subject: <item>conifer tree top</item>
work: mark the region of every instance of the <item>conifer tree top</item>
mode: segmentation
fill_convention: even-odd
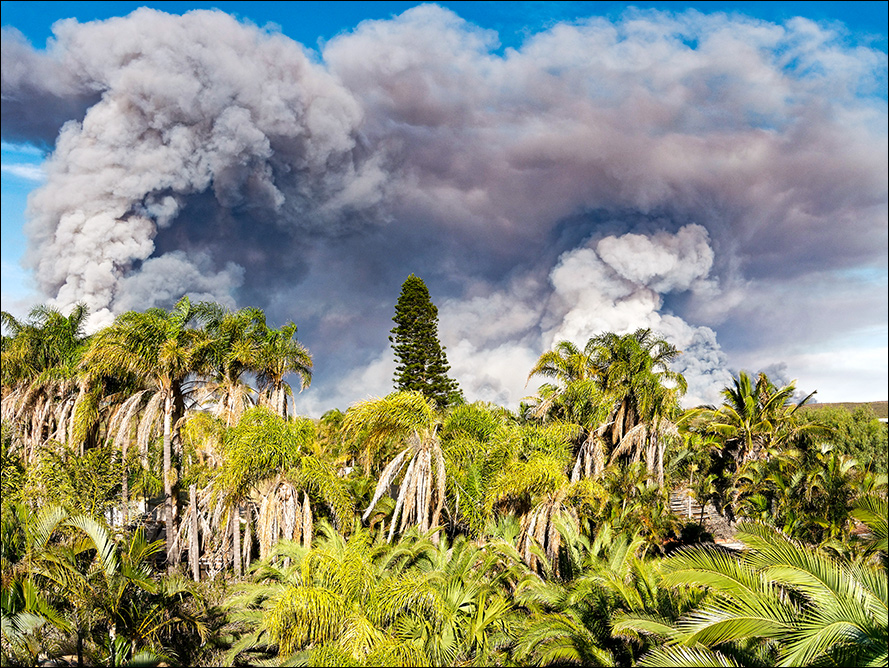
[[[419,391],[442,407],[452,402],[459,392],[457,383],[446,375],[450,368],[444,350],[440,343],[437,330],[438,312],[430,297],[428,290],[423,280],[412,273],[404,282],[395,309],[393,320],[396,324],[389,338],[394,350],[397,364],[394,380],[397,391]]]

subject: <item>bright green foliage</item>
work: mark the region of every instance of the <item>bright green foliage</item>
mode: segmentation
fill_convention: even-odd
[[[870,495],[860,498],[850,512],[853,517],[864,524],[869,528],[871,535],[862,540],[863,546],[862,555],[865,559],[872,555],[879,558],[886,569],[889,562],[889,504],[885,496]]]
[[[16,455],[12,448],[12,440],[7,426],[3,422],[2,429],[2,442],[0,442],[0,498],[11,501],[19,501],[26,473],[26,468],[22,462],[22,458]]]
[[[40,449],[33,465],[29,467],[22,491],[30,504],[56,503],[63,506],[68,512],[96,517],[101,516],[110,508],[116,505],[121,480],[122,468],[119,456],[110,446],[101,446],[88,450],[81,456],[76,448],[51,442]]]
[[[709,648],[724,665],[748,665],[764,655],[774,665],[885,665],[887,660],[889,604],[885,569],[845,563],[822,555],[765,525],[745,523],[737,535],[749,548],[739,556],[711,549],[691,549],[665,560],[663,580],[666,584],[707,587],[711,593],[700,607],[680,619],[664,637],[671,642],[666,648],[647,657],[643,664],[652,666],[683,665],[689,648]],[[626,629],[635,625],[625,618],[619,628]]]
[[[256,308],[248,308],[233,312],[215,303],[201,303],[196,306],[196,318],[202,323],[211,340],[208,353],[209,378],[201,394],[202,399],[215,398],[214,414],[223,419],[227,427],[231,426],[252,403],[250,397],[252,390],[243,379],[244,374],[257,370],[261,339],[267,329],[263,311]]]
[[[480,536],[493,517],[492,509],[485,504],[485,497],[492,481],[515,454],[515,448],[509,437],[511,431],[507,424],[504,410],[477,403],[457,406],[445,417],[442,427],[442,446],[444,451],[448,485],[448,500],[446,511],[454,527],[474,537]]]
[[[724,404],[717,409],[706,409],[698,413],[705,423],[704,432],[718,436],[725,449],[739,464],[763,458],[768,450],[793,443],[805,434],[824,431],[820,424],[800,421],[799,408],[806,404],[814,393],[797,402],[792,401],[795,388],[793,383],[780,388],[776,387],[765,374],[760,373],[755,382],[743,371],[733,381],[733,387],[723,389]]]
[[[585,665],[628,665],[646,646],[645,637],[632,633],[626,634],[619,624],[623,618],[644,619],[640,624],[658,630],[665,628],[700,601],[700,594],[674,590],[660,582],[659,562],[643,557],[645,540],[625,533],[615,534],[607,524],[601,527],[593,541],[563,528],[563,538],[572,567],[564,569],[576,575],[565,582],[527,579],[516,593],[517,600],[529,610],[531,616],[518,640],[514,656],[523,664],[545,665],[554,662],[570,662]],[[612,622],[616,631],[620,627],[620,637],[612,636]]]
[[[285,379],[292,372],[300,377],[300,389],[308,387],[311,381],[313,362],[308,350],[296,339],[297,327],[293,322],[289,322],[279,329],[265,329],[259,347],[256,371],[256,377],[260,392],[261,403],[270,406],[280,417],[287,417],[287,397],[292,396],[292,389]]]
[[[363,520],[367,521],[381,497],[388,492],[390,485],[400,478],[399,490],[389,532],[389,540],[410,526],[417,526],[422,534],[438,527],[446,493],[446,469],[440,441],[437,435],[439,420],[435,405],[419,392],[396,392],[383,398],[367,400],[354,405],[346,414],[344,425],[347,435],[362,434],[370,450],[376,449],[381,442],[394,441],[404,447],[386,466],[381,473],[372,499],[363,516]]]
[[[215,484],[228,495],[245,498],[252,487],[259,482],[293,470],[298,470],[304,456],[312,454],[312,445],[315,433],[315,427],[312,421],[304,418],[286,421],[275,415],[268,409],[259,407],[248,411],[226,438],[224,449],[224,461]]]
[[[886,477],[874,471],[886,430],[864,414],[822,420],[797,409],[792,390],[741,375],[726,392],[724,406],[679,416],[677,402],[685,383],[668,366],[679,352],[647,330],[593,337],[583,349],[564,341],[542,356],[531,373],[547,378],[535,406],[518,417],[494,405],[455,403],[431,302],[420,278],[409,278],[395,314],[427,313],[418,334],[402,340],[399,317],[392,341],[406,353],[431,332],[423,374],[440,373],[444,387],[397,393],[326,414],[320,422],[287,416],[288,372],[311,379],[311,358],[295,337],[295,324],[272,331],[257,308],[233,312],[212,304],[125,314],[86,344],[78,325],[84,314],[62,317],[47,308],[25,325],[4,315],[4,404],[2,545],[2,661],[18,665],[76,652],[89,665],[217,663],[226,647],[229,661],[302,665],[886,665]],[[198,483],[195,502],[179,513],[182,529],[171,531],[178,556],[193,518],[198,521],[200,554],[212,574],[260,546],[250,582],[225,577],[194,585],[230,601],[220,627],[210,629],[190,582],[156,571],[158,545],[138,531],[103,524],[119,490],[126,505],[129,485],[146,496],[163,491],[168,508],[188,483]],[[677,480],[685,480],[695,495],[770,524],[741,526],[747,551],[685,550],[667,558],[679,527],[663,489]],[[366,507],[363,527],[353,510]]]
[[[79,660],[120,665],[142,653],[142,658],[173,656],[172,647],[177,638],[199,642],[206,637],[206,629],[200,620],[190,615],[180,603],[191,594],[174,579],[156,582],[150,562],[163,547],[162,542],[148,542],[140,529],[117,543],[107,528],[94,518],[84,515],[70,516],[59,507],[49,506],[36,515],[23,506],[10,507],[4,504],[3,527],[3,584],[2,601],[4,652],[11,649],[10,658],[19,658],[28,653],[31,640],[40,639],[44,644],[50,636],[61,637],[68,647],[75,648]]]
[[[257,532],[261,554],[265,555],[284,532],[287,538],[304,538],[307,543],[311,542],[314,521],[309,499],[314,499],[316,505],[327,505],[337,526],[350,526],[354,506],[344,483],[334,472],[332,466],[315,451],[315,423],[307,418],[284,419],[265,407],[258,407],[249,410],[228,434],[224,446],[224,461],[213,482],[213,490],[217,498],[228,510],[256,495],[261,499]]]
[[[3,336],[2,355],[2,382],[5,387],[13,386],[22,381],[71,378],[75,373],[76,364],[88,341],[83,332],[88,314],[86,304],[78,303],[67,317],[50,306],[37,306],[30,312],[28,323],[22,323],[6,312],[2,312],[2,324],[12,334]]]
[[[322,527],[318,544],[310,551],[282,543],[275,555],[256,570],[255,583],[231,603],[261,612],[260,618],[245,612],[239,615],[255,629],[230,655],[232,659],[241,652],[272,654],[313,665],[399,665],[403,666],[442,665],[497,665],[504,659],[504,650],[512,644],[519,621],[503,587],[514,587],[523,574],[518,562],[506,560],[496,550],[484,550],[460,538],[452,544],[443,539],[437,547],[414,533],[391,545],[372,538],[365,529],[356,529],[347,541],[327,527]]]
[[[248,589],[246,601],[253,600],[263,611],[260,625],[248,641],[233,649],[233,653],[276,646],[282,658],[299,651],[308,650],[324,662],[323,655],[346,656],[353,665],[383,665],[382,657],[398,656],[400,665],[431,665],[420,642],[395,635],[394,621],[407,614],[427,615],[435,611],[435,596],[430,582],[419,573],[405,569],[403,560],[382,558],[389,551],[373,544],[367,531],[356,529],[347,541],[333,531],[322,529],[322,539],[314,550],[293,549],[283,542],[268,565],[256,572],[260,587],[254,592]],[[281,570],[274,565],[283,559],[293,563]]]
[[[396,324],[390,337],[396,357],[397,364],[394,382],[398,391],[417,391],[441,407],[457,402],[460,395],[457,383],[446,375],[450,368],[443,348],[438,338],[438,312],[431,300],[425,283],[412,273],[404,283],[396,306],[393,320]]]
[[[70,633],[71,625],[53,592],[41,588],[41,581],[35,574],[58,526],[67,518],[67,514],[56,506],[47,506],[38,514],[23,504],[12,504],[4,497],[0,527],[0,570],[2,574],[2,590],[0,594],[0,614],[2,618],[2,651],[3,663],[36,665],[38,656],[47,638],[52,636],[53,632]]]
[[[185,398],[188,393],[187,382],[191,376],[207,368],[211,342],[206,333],[189,326],[196,313],[188,297],[183,297],[170,312],[159,308],[152,308],[142,313],[131,311],[118,316],[113,325],[99,332],[94,338],[90,348],[81,361],[82,368],[88,377],[96,381],[104,377],[132,379],[155,397],[153,416],[150,411],[151,419],[162,418],[163,430],[163,446],[164,517],[167,533],[167,557],[170,568],[179,560],[174,541],[176,527],[173,508],[174,500],[173,441],[178,439],[178,423],[184,409]]]
[[[832,444],[837,451],[855,458],[865,467],[876,473],[886,474],[889,469],[889,445],[887,445],[887,424],[879,421],[869,406],[861,406],[852,411],[839,407],[815,405],[800,413],[800,420],[804,423],[816,423],[825,427],[827,432],[812,436],[812,441]]]
[[[657,472],[657,481],[662,487],[664,453],[669,442],[678,436],[673,420],[678,413],[678,400],[687,388],[684,378],[668,368],[680,351],[646,328],[621,336],[610,332],[591,338],[582,351],[572,343],[563,341],[541,356],[528,377],[539,375],[553,379],[558,383],[542,385],[535,412],[536,417],[556,417],[578,424],[584,433],[578,440],[572,479],[600,476],[606,465],[619,459],[644,460],[650,472]]]
[[[72,428],[71,414],[79,400],[84,399],[85,389],[78,384],[78,364],[90,340],[83,333],[88,313],[85,304],[77,304],[67,317],[52,307],[38,306],[31,311],[28,322],[22,323],[6,312],[1,313],[3,325],[11,334],[2,336],[2,381],[3,387],[2,410],[3,420],[16,449],[26,450],[30,456],[50,438],[66,442]],[[86,438],[88,429],[80,429],[80,442]]]

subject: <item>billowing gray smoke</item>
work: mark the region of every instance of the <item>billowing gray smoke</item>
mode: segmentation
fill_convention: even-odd
[[[838,321],[853,329],[886,320],[886,284],[850,299],[849,269],[865,267],[885,273],[887,216],[886,55],[874,50],[845,47],[837,35],[802,18],[780,25],[727,16],[628,11],[621,20],[560,24],[497,56],[496,35],[468,24],[448,10],[426,4],[387,21],[367,22],[328,43],[319,58],[280,33],[239,22],[219,11],[194,11],[179,17],[143,8],[124,18],[92,23],[61,22],[47,52],[35,51],[11,30],[3,33],[3,137],[41,143],[58,131],[44,184],[29,201],[30,261],[42,289],[62,307],[85,298],[100,325],[121,310],[173,303],[182,293],[231,304],[264,306],[275,320],[294,319],[318,362],[316,380],[300,404],[309,413],[389,390],[392,367],[386,336],[400,284],[411,271],[424,277],[441,309],[441,329],[456,376],[469,396],[514,404],[523,395],[527,371],[540,353],[562,337],[581,342],[600,331],[652,327],[685,350],[680,367],[691,383],[691,400],[712,400],[729,373],[715,333],[742,361],[767,343],[771,351],[828,337]],[[816,286],[829,318],[813,318],[806,285]]]

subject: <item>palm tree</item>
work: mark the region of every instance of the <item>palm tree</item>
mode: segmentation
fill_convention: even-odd
[[[238,513],[233,509],[258,494],[257,531],[261,558],[266,558],[276,543],[281,539],[300,541],[307,547],[312,543],[314,520],[310,497],[322,501],[330,510],[332,518],[338,526],[347,526],[352,520],[353,508],[344,483],[336,474],[332,466],[321,457],[315,448],[315,425],[308,417],[286,420],[264,407],[256,407],[248,411],[226,437],[224,461],[205,497],[204,506],[214,513],[222,511],[227,518],[220,547],[227,547],[226,537],[239,529]],[[235,548],[236,560],[241,558],[240,552]]]
[[[404,470],[389,531],[389,542],[397,532],[403,532],[408,526],[416,525],[423,534],[438,525],[446,494],[446,470],[444,457],[437,433],[440,421],[435,405],[418,392],[396,392],[385,397],[363,401],[352,406],[346,414],[344,425],[347,434],[354,436],[363,434],[367,448],[372,448],[382,442],[394,440],[404,447],[383,470],[370,503],[363,516],[365,522],[379,500]]]
[[[543,353],[529,373],[529,381],[532,376],[537,375],[553,379],[563,387],[577,381],[594,379],[598,373],[595,364],[598,342],[597,338],[590,338],[582,351],[574,343],[567,341],[561,341],[557,343],[553,350]]]
[[[51,540],[59,525],[68,518],[67,512],[56,506],[44,506],[38,514],[25,504],[11,503],[4,497],[0,544],[0,571],[2,575],[2,595],[0,599],[1,632],[4,640],[1,648],[4,663],[37,665],[38,655],[44,647],[43,634],[48,628],[67,635],[72,629],[63,607],[54,592],[46,590],[37,574],[38,567],[48,552]]]
[[[563,551],[560,523],[568,524],[576,530],[580,530],[581,517],[598,514],[604,499],[604,491],[597,482],[587,479],[572,482],[565,472],[570,457],[569,442],[575,428],[561,423],[553,423],[544,427],[524,427],[522,436],[532,442],[519,447],[527,451],[503,464],[488,486],[484,505],[489,511],[495,507],[519,517],[518,549],[523,560],[535,571],[549,573],[558,578],[564,575],[562,567]]]
[[[261,403],[270,406],[279,416],[287,417],[287,397],[292,395],[292,388],[285,380],[288,373],[296,373],[300,378],[300,390],[310,385],[313,362],[309,352],[296,338],[297,328],[294,323],[290,322],[279,329],[266,329],[261,338],[256,369],[260,393]]]
[[[570,525],[562,524],[562,538],[571,561],[573,577],[564,580],[525,578],[516,594],[516,600],[529,611],[529,622],[518,639],[515,658],[523,662],[533,659],[537,664],[572,663],[587,665],[629,665],[638,655],[641,644],[611,637],[611,620],[626,615],[673,621],[700,601],[702,594],[688,596],[660,584],[659,561],[645,557],[645,540],[638,535],[612,531],[610,524],[601,525],[593,541],[574,531]]]
[[[196,319],[202,323],[212,342],[209,351],[210,378],[204,389],[204,396],[216,398],[215,414],[223,419],[227,427],[231,427],[251,404],[250,396],[251,388],[243,381],[243,375],[258,370],[261,344],[268,330],[263,311],[257,308],[247,308],[233,312],[216,303],[201,303],[196,306]]]
[[[434,665],[425,651],[423,639],[400,632],[411,622],[440,619],[446,609],[434,575],[417,567],[423,552],[432,549],[431,543],[412,537],[409,543],[392,545],[375,543],[367,529],[356,527],[347,540],[328,525],[321,525],[317,544],[312,550],[286,542],[280,543],[270,557],[256,571],[256,585],[246,587],[246,592],[232,601],[232,605],[245,610],[244,619],[254,630],[233,647],[227,658],[232,661],[242,652],[257,651],[285,658],[299,652],[300,663],[316,665]],[[256,611],[262,612],[258,625]]]
[[[795,403],[791,400],[796,389],[794,383],[778,388],[761,372],[755,381],[743,370],[733,381],[733,386],[723,389],[723,404],[719,408],[709,407],[696,412],[695,417],[702,421],[705,432],[716,435],[722,440],[725,450],[730,453],[738,465],[749,461],[763,458],[768,450],[790,443],[804,433],[821,430],[820,424],[812,423],[802,424],[797,418],[796,412],[809,401],[815,392]]]
[[[405,625],[409,635],[425,639],[425,653],[439,665],[501,665],[506,656],[504,651],[513,645],[521,619],[514,609],[512,594],[520,580],[527,576],[527,570],[516,555],[505,558],[489,545],[484,547],[460,535],[450,544],[446,538],[441,540],[435,550],[426,550],[424,555],[429,564],[421,563],[421,568],[428,571],[439,594],[438,618],[412,619],[413,624]]]
[[[665,340],[655,337],[650,329],[640,329],[633,333],[621,336],[609,332],[597,338],[596,367],[601,391],[610,399],[612,407],[610,418],[611,462],[622,456],[628,456],[634,461],[645,459],[650,474],[657,470],[657,481],[660,487],[664,482],[664,453],[668,438],[679,438],[674,420],[678,413],[678,400],[688,387],[683,376],[668,367],[681,352]]]
[[[88,310],[84,303],[78,303],[67,316],[50,306],[37,306],[30,312],[28,322],[22,323],[7,312],[2,312],[2,323],[12,336],[3,336],[2,355],[2,413],[4,422],[15,427],[16,436],[26,448],[29,460],[33,458],[36,448],[51,438],[65,443],[71,433],[71,424],[79,386],[78,362],[88,344],[88,338],[84,333]]]
[[[445,457],[446,476],[449,489],[445,509],[450,521],[450,531],[452,535],[458,531],[480,538],[492,518],[491,509],[485,506],[485,496],[492,481],[515,456],[512,435],[513,427],[509,426],[509,413],[501,408],[478,402],[454,407],[444,416],[441,432],[442,447]]]
[[[542,399],[538,404],[538,415],[545,413],[581,425],[584,435],[577,445],[572,479],[601,476],[607,462],[612,464],[620,458],[646,461],[650,472],[657,472],[657,482],[663,487],[664,453],[668,440],[679,438],[674,421],[678,413],[678,400],[688,387],[682,375],[669,369],[669,364],[681,352],[646,328],[633,333],[621,336],[611,332],[591,338],[582,351],[570,342],[560,342],[554,350],[543,354],[529,374],[555,378],[561,385],[543,387]]]
[[[884,569],[889,569],[889,525],[889,505],[885,496],[880,496],[869,494],[861,497],[855,504],[850,513],[854,518],[867,526],[870,531],[870,536],[861,540],[864,549],[860,551],[864,559],[871,558],[877,561],[881,561]]]
[[[187,384],[191,377],[205,368],[210,341],[205,334],[189,326],[196,312],[188,297],[183,297],[170,312],[155,307],[142,313],[132,311],[119,315],[111,326],[99,332],[82,361],[84,371],[96,377],[104,375],[114,377],[129,376],[135,378],[146,387],[145,395],[150,397],[142,425],[148,428],[160,414],[163,420],[163,460],[164,516],[166,531],[168,565],[171,569],[177,560],[175,546],[176,526],[174,514],[172,455],[172,446],[174,439],[178,442],[179,419],[184,412],[186,397],[192,389]]]
[[[100,661],[115,667],[128,659],[151,660],[151,653],[166,652],[167,628],[175,628],[180,635],[193,631],[203,639],[207,636],[202,622],[181,609],[177,601],[190,594],[173,579],[159,583],[154,579],[151,564],[154,555],[163,549],[162,541],[148,542],[141,529],[116,543],[106,526],[88,515],[68,516],[66,512],[56,506],[48,506],[37,516],[18,513],[26,539],[27,584],[29,608],[50,622],[64,634],[74,633],[79,667],[84,665],[84,654],[91,649],[102,655]],[[54,609],[41,602],[54,601]],[[88,647],[89,642],[97,642],[95,647]],[[8,625],[4,619],[4,634]]]

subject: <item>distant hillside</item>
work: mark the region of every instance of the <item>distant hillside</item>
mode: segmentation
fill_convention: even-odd
[[[806,405],[803,409],[810,410],[826,407],[843,408],[853,413],[858,407],[869,405],[875,414],[877,418],[889,418],[889,401],[877,401],[875,402],[848,402],[826,403],[818,403]]]

